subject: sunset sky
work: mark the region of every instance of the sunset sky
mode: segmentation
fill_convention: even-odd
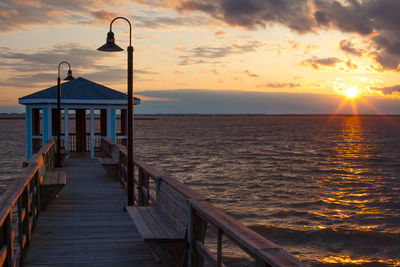
[[[104,43],[110,22],[115,16],[125,16],[133,22],[134,70],[135,95],[143,99],[142,105],[135,110],[142,113],[352,113],[356,105],[358,113],[400,113],[400,1],[394,0],[187,0],[123,0],[105,1],[75,0],[63,1],[41,0],[1,0],[0,5],[0,107],[0,112],[16,110],[18,98],[56,84],[58,63],[65,60],[71,63],[74,76],[83,77],[121,91],[126,92],[126,52],[116,53],[106,53],[95,50]],[[124,48],[128,46],[128,25],[122,21],[112,25],[117,44]],[[354,100],[348,100],[345,92],[350,88],[356,88],[358,95]],[[64,77],[68,69],[64,67],[62,72]]]

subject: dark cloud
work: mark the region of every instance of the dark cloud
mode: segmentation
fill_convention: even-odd
[[[364,52],[364,50],[362,49],[355,48],[351,41],[347,40],[342,40],[340,43],[340,49],[344,51],[345,53],[357,56],[362,56]]]
[[[400,39],[398,40],[394,40],[389,37],[387,38],[383,36],[377,36],[373,38],[373,39],[378,47],[380,48],[380,51],[375,53],[375,57],[377,62],[381,65],[383,69],[394,70],[400,71]]]
[[[377,91],[381,91],[383,94],[388,95],[392,95],[397,93],[398,95],[400,92],[400,85],[397,85],[393,86],[380,88],[378,87],[373,87],[370,89]]]
[[[299,32],[305,32],[311,30],[314,24],[312,16],[309,11],[309,0],[245,0],[217,0],[213,1],[203,0],[188,0],[186,1],[178,1],[176,8],[181,11],[200,11],[208,14],[217,19],[222,20],[232,25],[253,28],[256,26],[260,26],[265,27],[268,23],[273,22],[285,24],[292,29]]]
[[[63,1],[41,0],[36,1],[20,0],[2,0],[2,5],[0,5],[0,31],[5,32],[12,31],[16,31],[32,25],[46,25],[57,24],[76,23],[77,18],[81,19],[85,18],[89,14],[94,2],[93,0],[77,0]],[[75,21],[72,20],[74,17]]]
[[[178,15],[169,17],[167,16],[158,16],[151,11],[147,16],[135,16],[135,27],[142,27],[156,29],[164,28],[169,27],[189,26],[193,27],[202,26],[207,23],[207,18],[204,16],[192,16],[189,18],[185,16]]]
[[[343,32],[350,32],[357,33],[371,39],[375,46],[375,51],[372,51],[375,56],[376,61],[381,65],[383,69],[399,71],[400,55],[400,1],[396,0],[367,0],[363,1],[353,0],[348,0],[343,3],[337,1],[315,0],[315,7],[317,11],[313,14],[322,27],[339,29]],[[360,51],[354,50],[352,46],[348,43],[341,43],[341,49],[358,56]]]
[[[0,58],[3,60],[10,60],[13,62],[19,62],[15,64],[19,71],[30,71],[33,69],[42,69],[43,67],[46,69],[56,69],[59,63],[67,59],[75,67],[81,68],[94,65],[98,61],[108,55],[97,51],[79,44],[64,44],[62,45],[57,45],[50,49],[39,51],[35,53],[28,53],[5,51],[4,52],[0,50]]]
[[[400,62],[400,0],[394,0],[295,0],[220,0],[211,1],[205,0],[181,0],[176,2],[175,8],[181,11],[200,11],[234,26],[240,26],[248,28],[263,27],[271,23],[276,23],[284,25],[295,31],[302,33],[311,32],[321,29],[337,29],[343,32],[357,33],[371,40],[375,46],[373,53],[377,62],[386,70],[399,70],[398,66]],[[341,48],[346,52],[357,56],[361,55],[363,51],[353,47],[351,43],[342,41]]]
[[[8,68],[6,69],[19,74],[4,79],[0,79],[0,86],[28,87],[33,87],[42,86],[42,84],[55,81],[57,77],[58,67],[59,63],[63,61],[68,61],[71,65],[74,77],[84,76],[98,82],[105,82],[118,83],[126,79],[126,69],[104,66],[101,62],[107,57],[113,56],[108,53],[103,53],[79,44],[66,44],[62,45],[57,45],[50,49],[39,51],[35,53],[12,52],[9,48],[0,48],[0,59],[2,63],[1,69]],[[136,79],[140,79],[145,75],[153,75],[158,73],[145,70],[140,70],[135,68],[134,74]],[[66,75],[67,66],[62,65],[61,76]]]
[[[341,60],[337,58],[333,57],[327,58],[320,58],[315,57],[302,61],[301,65],[310,66],[314,68],[314,69],[318,69],[322,66],[326,66],[331,67],[336,66],[337,63],[341,62]]]

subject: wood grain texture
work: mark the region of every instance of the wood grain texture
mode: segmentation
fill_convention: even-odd
[[[109,178],[104,170],[97,160],[90,160],[87,155],[81,156],[71,154],[71,158],[63,162],[63,167],[67,171],[68,183],[59,194],[59,198],[54,200],[40,215],[24,260],[24,266],[30,266],[45,265],[52,266],[159,266],[127,213],[122,209],[127,202],[125,194],[120,184]]]

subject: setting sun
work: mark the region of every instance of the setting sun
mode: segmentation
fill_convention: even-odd
[[[344,93],[347,97],[352,98],[353,98],[357,97],[359,93],[357,88],[355,87],[350,87],[346,89],[345,89]]]

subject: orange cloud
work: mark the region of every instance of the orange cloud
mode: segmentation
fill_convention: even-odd
[[[0,16],[1,18],[10,19],[13,17],[18,15],[18,11],[15,9],[11,9],[9,10],[0,10]]]
[[[47,13],[48,18],[49,17],[57,17],[59,18],[64,16],[64,14],[62,12],[54,10],[50,11]]]

